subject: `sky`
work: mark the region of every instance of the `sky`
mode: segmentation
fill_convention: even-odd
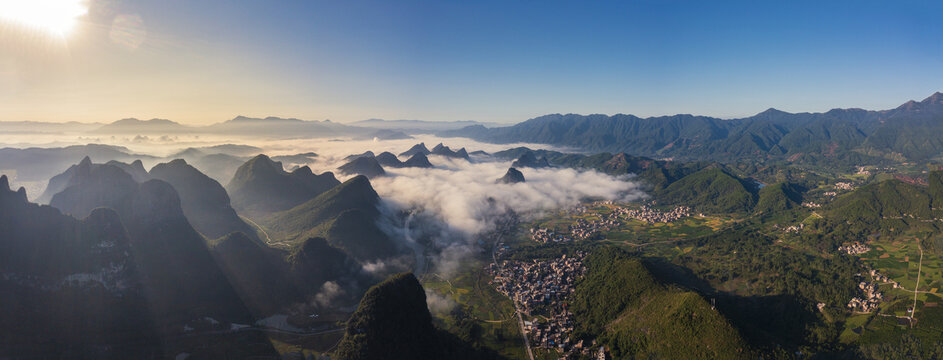
[[[937,1],[541,1],[487,0],[469,1],[161,0],[0,0],[0,121],[54,121],[109,122],[123,118],[163,118],[194,125],[216,123],[239,115],[290,117],[347,122],[372,118],[515,123],[548,113],[621,113],[650,116],[686,113],[728,118],[752,115],[771,107],[791,112],[822,111],[837,107],[891,109],[912,98],[918,101],[943,88],[943,2]],[[72,26],[37,25],[11,9],[39,1],[58,16],[77,2],[88,11],[79,13]],[[42,10],[28,16],[42,18],[49,14]]]

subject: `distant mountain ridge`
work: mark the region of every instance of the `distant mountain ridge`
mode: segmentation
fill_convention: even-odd
[[[465,121],[436,121],[414,120],[395,120],[373,119],[368,119],[349,123],[350,125],[380,129],[402,130],[409,132],[428,132],[460,129],[469,126],[482,126],[491,127],[501,125],[497,123],[480,122],[467,120]]]
[[[163,133],[180,133],[192,131],[192,127],[181,124],[170,120],[162,119],[141,120],[134,118],[126,118],[102,126],[94,131],[104,133],[112,133],[133,134],[158,132]]]
[[[551,114],[531,119],[512,126],[493,128],[474,126],[438,133],[443,136],[459,136],[492,143],[530,142],[572,147],[590,151],[626,152],[634,155],[695,160],[780,159],[798,159],[804,156],[842,160],[848,162],[877,161],[881,159],[898,159],[921,160],[943,155],[943,139],[935,135],[943,132],[943,93],[938,92],[920,102],[910,101],[894,109],[878,111],[855,109],[835,109],[822,113],[791,113],[770,109],[751,117],[727,120],[705,116],[678,115],[642,118],[632,115],[619,114],[610,116],[604,115]]]
[[[407,139],[411,137],[396,129],[356,126],[333,122],[329,120],[322,121],[275,117],[256,118],[239,115],[232,119],[204,126],[191,126],[164,119],[141,120],[134,118],[121,119],[95,128],[90,132],[102,134],[148,135],[177,134],[203,134],[253,136],[264,136],[278,138],[295,138],[352,137],[360,139]]]

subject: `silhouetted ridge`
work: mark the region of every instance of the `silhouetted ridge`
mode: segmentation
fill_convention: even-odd
[[[448,146],[444,146],[442,143],[438,143],[432,150],[429,154],[437,155],[454,158],[460,158],[467,159],[470,157],[464,147],[456,151],[452,151]]]
[[[273,161],[265,155],[258,155],[239,167],[230,183],[226,187],[231,197],[233,207],[248,216],[253,217],[260,217],[271,213],[288,209],[311,199],[341,183],[329,171],[320,175],[316,175],[306,166],[300,168],[291,173],[284,172],[281,163]]]
[[[547,159],[543,157],[537,158],[532,151],[527,151],[522,154],[519,158],[513,162],[511,166],[515,168],[523,168],[527,167],[534,168],[542,168],[551,167]]]
[[[344,360],[373,359],[434,359],[437,351],[435,341],[436,331],[432,324],[432,319],[426,304],[426,297],[422,286],[412,273],[404,273],[393,276],[369,289],[363,297],[357,310],[348,321],[344,338],[338,346],[337,357]]]
[[[425,292],[422,286],[412,273],[402,273],[391,277],[369,289],[363,297],[357,309],[348,321],[344,337],[338,345],[335,355],[338,360],[361,360],[384,359],[388,360],[409,359],[500,359],[499,355],[477,349],[446,332],[435,328],[427,306]]]
[[[244,222],[230,205],[230,199],[224,188],[216,181],[205,175],[182,159],[176,159],[170,162],[159,164],[153,167],[148,175],[152,178],[162,180],[172,185],[179,195],[183,212],[195,229],[207,237],[213,239],[235,232],[242,232],[254,239],[258,240],[254,229]]]
[[[152,307],[161,330],[168,333],[178,332],[184,323],[207,316],[221,321],[252,322],[251,316],[210,254],[204,239],[190,224],[183,212],[179,196],[171,185],[161,180],[151,180],[138,184],[120,168],[110,165],[94,165],[84,162],[78,165],[65,190],[52,197],[51,205],[83,218],[98,207],[109,207],[117,212],[129,235],[131,251],[143,275],[145,293]]]
[[[396,243],[377,227],[379,197],[365,176],[359,175],[305,203],[267,218],[262,219],[263,225],[272,230],[272,236],[290,239],[298,242],[314,237],[324,237],[331,245],[344,250],[353,257],[362,261],[371,261],[392,256],[400,253]]]
[[[373,158],[376,155],[371,151],[367,151],[361,154],[356,154],[348,156],[344,159],[347,161],[351,161],[358,158],[365,157]]]
[[[398,159],[398,157],[392,153],[388,152],[384,152],[376,156],[376,160],[381,166],[386,167],[399,168],[404,166],[404,163]]]
[[[406,161],[404,163],[404,167],[432,168],[434,166],[430,162],[425,154],[421,153],[417,153],[411,157]]]
[[[362,175],[370,178],[385,175],[385,171],[380,165],[375,157],[357,157],[348,163],[340,167],[339,170],[343,173],[350,175]]]
[[[111,209],[97,208],[82,220],[77,220],[52,207],[27,202],[24,191],[10,192],[7,176],[0,176],[0,275],[0,337],[0,351],[5,356],[29,358],[119,358],[161,353],[160,346],[147,300],[143,295],[141,280],[125,229],[118,215]]]
[[[517,183],[521,183],[525,181],[523,174],[518,170],[512,167],[508,169],[506,173],[503,177],[496,180],[496,183],[510,184]]]
[[[428,155],[430,152],[426,147],[424,143],[420,143],[415,145],[406,151],[398,155],[404,157],[412,157],[413,155],[421,153],[421,154]]]

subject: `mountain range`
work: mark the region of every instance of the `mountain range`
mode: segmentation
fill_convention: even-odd
[[[6,176],[0,177],[0,247],[4,258],[0,266],[3,310],[4,355],[28,357],[113,358],[163,358],[184,352],[200,357],[218,357],[224,355],[274,357],[275,351],[270,344],[262,345],[259,332],[217,337],[215,343],[196,347],[182,338],[191,329],[218,330],[229,329],[231,324],[252,324],[254,319],[210,254],[204,239],[187,221],[174,188],[158,179],[139,183],[118,166],[85,161],[74,167],[64,189],[52,197],[51,206],[28,203],[23,189],[11,193]]]
[[[354,126],[333,122],[329,120],[317,121],[275,117],[257,118],[238,116],[229,120],[205,126],[191,126],[164,119],[156,119],[144,120],[133,118],[122,119],[99,127],[89,132],[101,134],[146,135],[154,134],[165,135],[194,134],[203,134],[249,136],[263,136],[275,138],[286,138],[339,137],[344,136],[362,139],[371,139],[376,138],[384,140],[401,139],[407,139],[411,137],[396,129]]]
[[[296,169],[290,173],[285,171],[281,163],[272,160],[267,155],[258,155],[239,167],[226,187],[232,199],[233,207],[245,215],[254,218],[275,212],[289,209],[315,197],[341,183],[329,172],[318,175],[311,172],[310,168],[306,166]]]
[[[492,127],[500,124],[472,121],[435,121],[413,120],[395,120],[373,119],[368,119],[350,123],[350,125],[370,128],[383,129],[400,130],[409,133],[423,133],[446,130],[453,130],[476,125]]]
[[[271,231],[274,236],[285,239],[290,242],[297,242],[314,237],[324,237],[331,245],[342,249],[356,259],[363,262],[372,261],[401,254],[402,250],[376,225],[379,215],[379,197],[365,176],[358,175],[310,200],[289,209],[259,219],[258,222]]]
[[[835,109],[822,113],[788,113],[771,108],[754,116],[728,120],[704,116],[679,115],[642,118],[631,115],[601,115],[553,114],[534,118],[512,126],[489,128],[480,125],[437,133],[442,136],[459,136],[492,143],[511,143],[528,142],[570,147],[592,152],[625,152],[633,155],[684,160],[750,161],[778,160],[797,161],[810,156],[816,161],[829,161],[845,163],[875,163],[887,160],[899,161],[906,160],[918,161],[939,157],[943,151],[943,141],[937,134],[943,132],[943,93],[938,92],[919,102],[910,101],[894,109],[875,111],[856,109]]]

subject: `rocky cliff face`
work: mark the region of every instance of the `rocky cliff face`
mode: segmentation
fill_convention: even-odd
[[[243,221],[232,207],[226,190],[216,181],[201,172],[181,159],[177,159],[167,163],[159,164],[151,169],[149,176],[155,179],[164,181],[172,185],[179,195],[182,209],[184,214],[196,230],[208,238],[216,239],[234,232],[241,232],[253,239],[258,240],[255,230]]]

